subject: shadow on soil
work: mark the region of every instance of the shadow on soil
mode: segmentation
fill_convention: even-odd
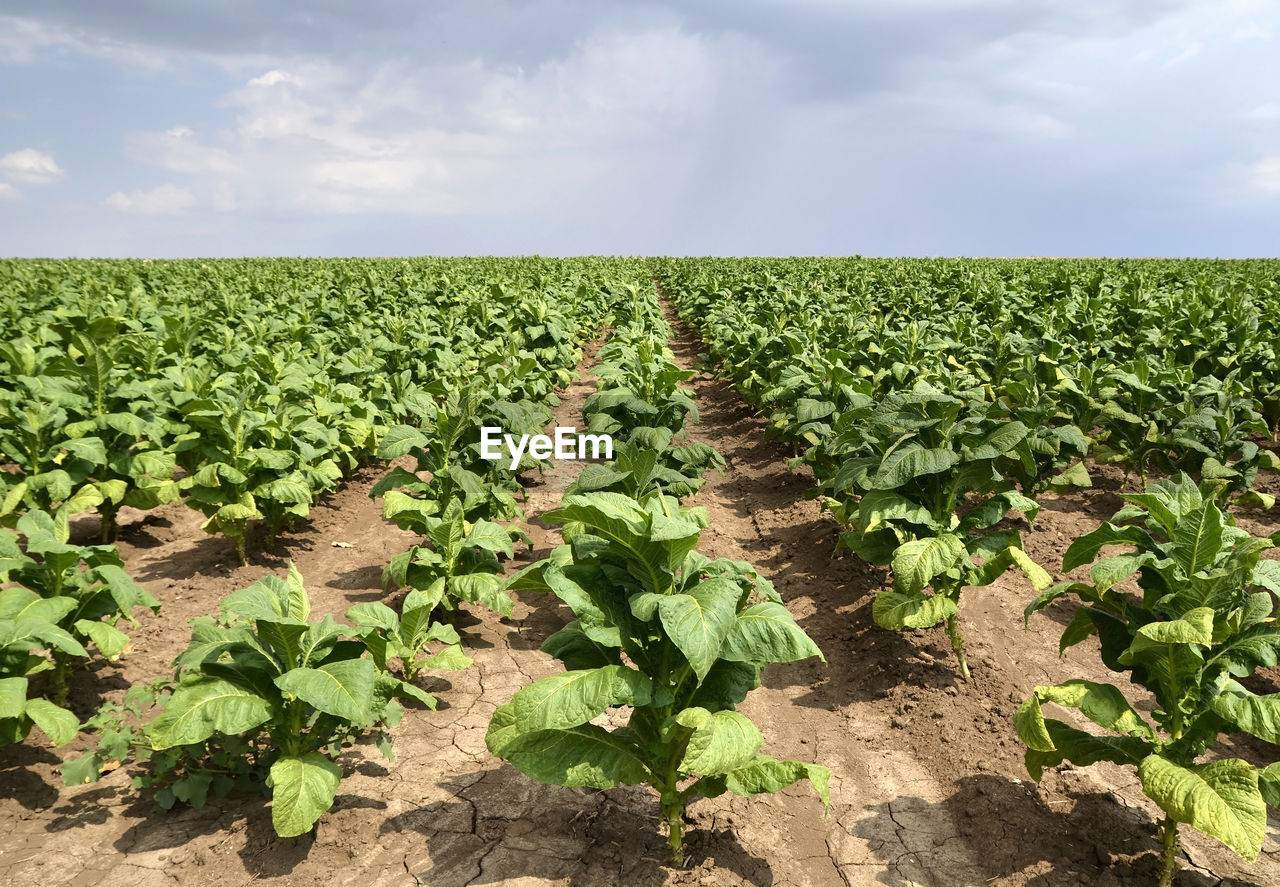
[[[46,749],[37,747],[27,743],[16,743],[0,749],[0,799],[12,799],[28,810],[38,810],[47,808],[56,802],[60,795],[60,787],[44,780],[36,768],[41,765],[57,766],[61,760]]]
[[[989,773],[959,779],[958,790],[943,802],[931,803],[911,796],[865,808],[868,815],[854,825],[852,832],[868,842],[885,866],[875,881],[894,887],[909,887],[923,883],[943,885],[991,882],[1022,874],[1028,887],[1061,887],[1084,884],[1118,887],[1128,884],[1154,884],[1159,879],[1154,823],[1143,814],[1119,805],[1111,795],[1095,792],[1074,794],[1067,805],[1050,805],[1036,788]],[[1186,866],[1185,860],[1176,882],[1181,887],[1214,887],[1220,882]],[[958,832],[959,848],[951,826]]]

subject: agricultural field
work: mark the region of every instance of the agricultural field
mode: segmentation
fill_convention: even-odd
[[[1184,260],[536,259],[0,261],[0,824],[7,832],[0,882],[65,885],[240,884],[893,885],[1280,884],[1280,558],[1280,444],[1280,262]],[[489,460],[481,442],[494,427],[517,439],[569,428],[611,439],[611,451],[567,459],[529,445]]]

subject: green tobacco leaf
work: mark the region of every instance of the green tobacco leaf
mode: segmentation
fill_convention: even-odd
[[[1280,745],[1280,694],[1255,695],[1236,684],[1236,692],[1225,691],[1215,696],[1210,704],[1213,711],[1228,722],[1234,724],[1241,730],[1273,744]]]
[[[42,729],[54,744],[59,746],[70,742],[78,736],[80,720],[70,711],[42,698],[37,697],[26,701],[25,713],[34,723]]]
[[[1154,549],[1155,545],[1149,534],[1137,526],[1118,527],[1108,522],[1103,524],[1095,530],[1076,539],[1068,548],[1064,556],[1063,571],[1068,572],[1079,566],[1092,562],[1103,546],[1127,544],[1135,545],[1142,549]]]
[[[653,777],[637,742],[630,737],[625,729],[609,732],[594,724],[583,724],[563,729],[541,730],[518,735],[494,751],[528,776],[540,782],[562,786],[607,789],[623,784],[632,785],[650,781]]]
[[[963,562],[966,554],[964,546],[959,538],[950,533],[939,536],[913,540],[902,545],[895,551],[892,562],[894,589],[907,594],[917,594],[927,587],[936,576]]]
[[[429,449],[432,442],[426,433],[407,425],[396,425],[387,429],[378,450],[378,458],[387,461],[391,461],[407,454],[414,448]]]
[[[1170,534],[1172,545],[1171,555],[1188,577],[1211,565],[1222,548],[1223,522],[1222,514],[1211,500],[1201,508],[1183,515]]]
[[[1048,484],[1052,488],[1060,490],[1070,487],[1088,488],[1092,486],[1091,478],[1084,462],[1077,462],[1065,470],[1049,478]]]
[[[275,576],[267,575],[247,588],[234,592],[222,600],[221,609],[224,616],[256,621],[261,620],[280,624],[306,626],[305,616],[295,610],[294,591],[286,581]]]
[[[394,633],[399,625],[400,619],[394,610],[380,602],[364,602],[349,607],[344,614],[344,618],[359,628],[379,628],[389,633]]]
[[[285,580],[287,605],[287,615],[291,618],[303,621],[308,620],[311,610],[311,603],[301,575],[294,563],[290,561],[287,575]]]
[[[1080,768],[1102,761],[1135,766],[1154,749],[1152,744],[1138,737],[1114,735],[1094,735],[1067,725],[1054,719],[1043,719],[1043,725],[1050,749],[1038,749],[1028,744],[1025,761],[1028,772],[1037,782],[1041,779],[1043,768],[1057,766],[1067,759]],[[1019,734],[1025,743],[1031,734],[1024,735],[1024,722],[1018,722]]]
[[[1147,551],[1139,554],[1119,555],[1102,559],[1093,564],[1090,569],[1090,578],[1097,594],[1101,594],[1127,579],[1141,567],[1155,561],[1155,556]]]
[[[1022,570],[1037,592],[1047,589],[1052,581],[1050,574],[1042,567],[1036,563],[1020,548],[1011,546],[1008,550],[1010,556],[1014,563]]]
[[[1185,768],[1153,753],[1142,760],[1138,770],[1144,791],[1173,820],[1187,824],[1219,840],[1250,862],[1255,860],[1261,849],[1267,826],[1266,806],[1259,789],[1258,769],[1244,760],[1225,759]]]
[[[490,573],[473,573],[453,577],[449,585],[449,590],[461,600],[478,603],[504,616],[510,616],[514,610],[514,600],[503,591],[505,580],[503,576]]]
[[[1267,805],[1276,808],[1280,808],[1280,761],[1271,764],[1259,772],[1259,789]]]
[[[102,655],[110,661],[115,661],[127,647],[130,641],[127,635],[113,626],[103,621],[81,619],[74,623],[76,630],[91,639]]]
[[[612,665],[596,669],[569,671],[539,680],[517,692],[510,703],[520,732],[527,733],[539,730],[565,729],[584,724],[614,705],[647,705],[651,697],[651,681],[641,673],[625,666]]]
[[[859,500],[858,515],[858,529],[864,533],[871,532],[883,524],[894,521],[903,521],[924,526],[935,527],[935,522],[927,508],[912,501],[894,490],[870,490]]]
[[[904,628],[929,628],[957,614],[958,608],[953,599],[939,595],[903,594],[896,591],[880,591],[873,602],[873,617],[878,625],[889,630],[898,630]]]
[[[958,463],[960,459],[959,454],[949,449],[927,449],[917,446],[908,445],[893,452],[882,461],[877,471],[867,482],[870,489],[891,490],[901,488],[914,479],[921,476],[943,472]]]
[[[27,621],[57,624],[77,606],[76,599],[70,596],[61,596],[44,598],[35,592],[22,587],[14,587],[0,590],[0,618],[17,623]]]
[[[995,459],[1013,449],[1026,438],[1029,432],[1027,427],[1021,422],[1015,420],[1004,423],[998,428],[993,431],[980,443],[969,449],[969,458],[977,460]]]
[[[372,698],[378,670],[373,662],[367,659],[349,659],[328,663],[316,668],[295,668],[275,678],[274,682],[278,688],[299,698],[318,710],[358,725],[367,724],[370,718],[369,702]]]
[[[682,710],[676,717],[676,722],[694,731],[690,737],[679,770],[686,775],[721,775],[737,769],[754,760],[764,741],[757,727],[746,716],[734,711],[719,711],[714,713],[695,707]]]
[[[584,670],[597,668],[609,665],[621,665],[619,651],[614,647],[603,645],[594,640],[583,631],[578,620],[574,620],[552,635],[543,644],[540,650],[562,661],[568,670]]]
[[[1192,644],[1206,646],[1212,645],[1214,611],[1207,606],[1188,611],[1179,619],[1160,622],[1152,622],[1140,627],[1136,633],[1126,655],[1132,656],[1153,648],[1171,645],[1183,645]]]
[[[726,660],[759,664],[790,662],[815,656],[826,661],[818,647],[800,627],[783,605],[769,600],[755,605],[739,613],[720,650],[721,657]]]
[[[793,761],[780,761],[761,754],[754,761],[727,774],[725,784],[729,790],[742,797],[748,797],[758,794],[775,792],[787,787],[802,779],[808,779],[826,807],[830,807],[829,783],[830,773],[828,769],[819,765]]]
[[[147,732],[153,749],[158,750],[200,742],[217,733],[233,735],[247,731],[270,719],[273,709],[269,701],[239,685],[223,678],[205,676],[193,683],[180,686],[172,695],[161,714],[148,727]]]
[[[559,523],[578,521],[586,525],[593,533],[622,547],[645,572],[648,591],[663,592],[669,586],[672,574],[697,544],[701,527],[692,520],[654,515],[629,497],[614,493],[594,493],[586,495],[565,495],[561,507],[545,514],[544,519]]]
[[[1032,699],[1019,710],[1016,720],[1027,724],[1029,737],[1039,734],[1039,744],[1024,740],[1029,746],[1044,750],[1043,739],[1047,737],[1042,728],[1037,732],[1032,723],[1038,714],[1038,706],[1031,703],[1054,703],[1064,707],[1077,709],[1094,723],[1113,732],[1145,739],[1154,742],[1156,737],[1152,729],[1140,715],[1132,708],[1119,689],[1112,685],[1077,679],[1052,686],[1036,686]]]
[[[272,820],[276,833],[282,837],[296,837],[309,831],[334,802],[342,774],[338,766],[319,752],[311,752],[304,755],[280,757],[271,767],[270,778],[272,789]]]
[[[8,677],[0,679],[0,719],[18,718],[22,715],[25,707],[29,683],[26,677]]]
[[[697,584],[686,593],[662,596],[657,605],[660,619],[669,638],[685,656],[700,682],[719,656],[722,644],[734,625],[740,591],[735,583],[727,579],[710,579]]]

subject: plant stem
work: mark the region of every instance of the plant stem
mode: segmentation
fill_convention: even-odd
[[[971,676],[964,652],[964,643],[959,629],[957,616],[951,616],[946,619],[946,630],[958,662],[961,675],[965,681],[969,681]]]
[[[674,798],[664,797],[662,801],[662,814],[668,829],[668,839],[673,865],[680,867],[684,864],[683,837],[684,824],[682,817],[684,805],[680,800],[678,794],[673,792]]]
[[[114,540],[116,532],[116,520],[117,506],[113,503],[108,502],[100,506],[101,522],[101,533],[100,538],[103,543],[108,543]]]
[[[1179,840],[1177,823],[1171,819],[1166,817],[1160,823],[1159,836],[1162,845],[1161,858],[1161,870],[1159,882],[1159,887],[1172,887],[1173,880],[1177,870],[1177,857],[1179,850]]]
[[[71,661],[69,656],[59,651],[54,651],[54,668],[50,677],[52,693],[52,701],[59,706],[65,706],[69,695],[69,675],[71,668]]]

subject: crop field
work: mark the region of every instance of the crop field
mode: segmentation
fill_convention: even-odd
[[[0,830],[0,884],[89,885],[710,885],[1280,885],[1280,443],[1280,260],[496,259],[0,260]]]

